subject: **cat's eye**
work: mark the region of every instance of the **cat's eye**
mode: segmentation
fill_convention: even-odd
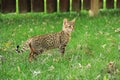
[[[71,26],[72,25],[68,25],[69,29]]]

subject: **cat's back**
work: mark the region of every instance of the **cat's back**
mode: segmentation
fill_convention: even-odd
[[[40,35],[33,37],[32,38],[31,42],[32,46],[36,48],[40,48],[40,47],[48,49],[51,48],[57,48],[60,43],[59,44],[60,41],[59,36],[60,38],[60,33],[59,32],[55,32],[55,33],[46,34]]]
[[[38,41],[46,40],[55,39],[60,35],[59,32],[53,32],[55,33],[43,34],[32,37],[32,41],[35,41],[40,40]]]

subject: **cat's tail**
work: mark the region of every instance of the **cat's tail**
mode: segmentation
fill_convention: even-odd
[[[16,47],[16,52],[19,53],[23,53],[26,49],[23,47],[22,49],[18,49],[21,47],[18,45]]]

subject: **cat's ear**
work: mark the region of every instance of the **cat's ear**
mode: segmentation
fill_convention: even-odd
[[[67,25],[66,24],[68,21],[66,17],[63,21],[63,25]]]
[[[76,19],[75,17],[74,19],[70,22],[75,23]]]

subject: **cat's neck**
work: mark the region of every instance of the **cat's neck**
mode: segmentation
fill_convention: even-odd
[[[62,32],[66,35],[71,36],[71,32],[68,32],[63,30],[60,32]]]

